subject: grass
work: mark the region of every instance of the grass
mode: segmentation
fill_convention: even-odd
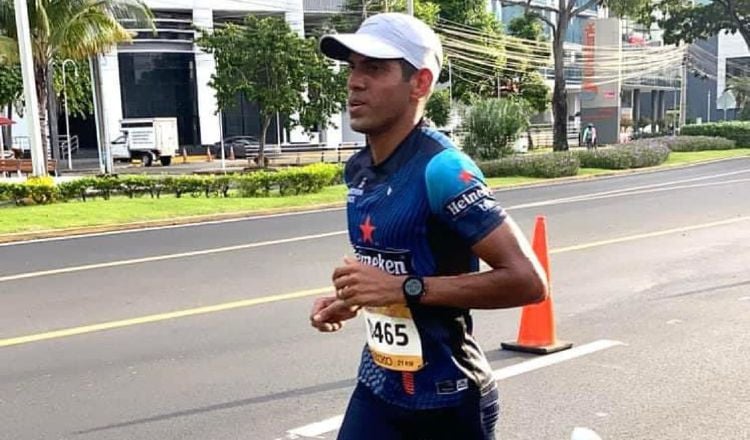
[[[108,201],[99,199],[85,202],[74,201],[54,204],[23,207],[9,206],[0,210],[0,234],[27,232],[94,226],[103,226],[157,220],[167,220],[175,218],[233,213],[249,213],[269,210],[336,203],[344,200],[346,191],[343,185],[328,187],[319,193],[296,196],[259,198],[212,198],[184,196],[178,199],[172,196],[165,196],[157,200],[147,196],[138,198],[115,197]]]
[[[159,221],[189,217],[228,214],[239,214],[295,208],[309,207],[344,202],[346,190],[343,185],[326,188],[319,193],[295,196],[260,198],[211,198],[186,196],[179,199],[169,195],[157,200],[146,197],[131,199],[124,197],[116,197],[109,201],[99,200],[85,202],[72,202],[38,206],[18,207],[7,205],[0,209],[0,234],[27,233],[50,230],[98,226],[107,226],[148,221]],[[750,148],[694,152],[673,152],[663,166],[668,167],[715,159],[745,156],[750,156]],[[520,177],[488,178],[488,184],[493,187],[504,187],[543,182],[549,179]],[[612,173],[612,170],[581,168],[578,176],[593,176]]]
[[[672,152],[664,165],[667,166],[674,166],[687,164],[695,162],[735,157],[750,156],[750,148],[738,148],[730,150],[715,150],[691,152]]]

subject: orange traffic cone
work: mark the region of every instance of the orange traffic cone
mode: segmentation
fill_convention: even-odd
[[[569,342],[558,341],[556,337],[554,313],[550,287],[550,294],[545,301],[523,307],[517,342],[501,342],[502,349],[540,354],[547,354],[571,348],[573,344]],[[545,216],[537,216],[532,241],[533,249],[546,274],[548,285],[550,285],[550,276],[546,222]]]

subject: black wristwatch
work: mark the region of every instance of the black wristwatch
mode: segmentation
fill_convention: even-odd
[[[421,300],[425,293],[425,289],[424,282],[423,278],[416,276],[408,276],[405,280],[402,285],[402,290],[407,304],[412,305],[419,304]]]

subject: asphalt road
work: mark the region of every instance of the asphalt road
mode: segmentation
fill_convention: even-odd
[[[326,439],[335,438],[335,422],[317,423],[342,414],[354,381],[363,335],[362,323],[355,320],[334,336],[318,334],[308,326],[307,315],[315,290],[328,287],[331,270],[348,251],[343,210],[317,212],[0,246],[0,439],[262,439],[293,438],[307,432]],[[558,335],[584,348],[604,344],[597,350],[533,370],[534,357],[498,350],[500,342],[516,338],[518,310],[475,312],[477,336],[499,374],[503,408],[498,434],[504,439],[568,439],[575,426],[591,428],[604,439],[750,439],[750,270],[750,159],[739,159],[689,168],[498,192],[498,199],[529,234],[536,214],[547,216],[552,257],[552,276]]]

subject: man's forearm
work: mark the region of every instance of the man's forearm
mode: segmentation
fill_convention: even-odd
[[[425,277],[425,294],[421,302],[425,305],[463,308],[484,309],[509,308],[521,306],[541,301],[546,297],[547,288],[543,280],[536,272],[522,273],[509,269],[501,268],[485,272],[446,277]]]

